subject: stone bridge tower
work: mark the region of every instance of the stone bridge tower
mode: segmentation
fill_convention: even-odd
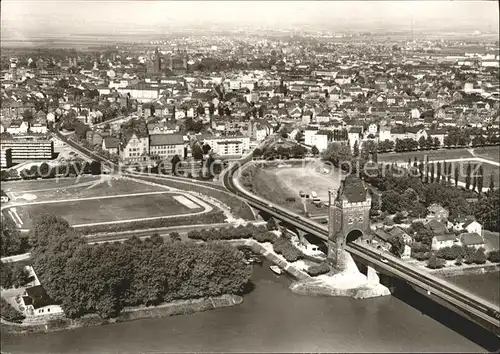
[[[371,198],[367,189],[363,181],[355,176],[347,176],[342,182],[336,196],[334,191],[329,191],[329,217],[328,240],[328,262],[335,268],[341,271],[345,269],[346,261],[346,254],[344,248],[345,244],[353,241],[370,231],[370,224],[369,213],[371,206]]]

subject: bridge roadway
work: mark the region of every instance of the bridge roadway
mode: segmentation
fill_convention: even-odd
[[[407,282],[416,288],[423,290],[429,296],[434,296],[443,302],[461,315],[477,323],[500,337],[500,307],[490,303],[443,280],[428,273],[417,270],[399,259],[387,254],[383,255],[367,246],[356,243],[351,243],[345,246],[345,250],[360,258],[366,263],[373,266]],[[243,199],[251,206],[317,237],[325,241],[328,239],[328,229],[324,226],[295,213],[257,197],[239,186],[235,179],[240,167],[252,159],[251,153],[223,171],[222,180],[225,187],[231,192]],[[68,139],[56,131],[57,136],[82,153],[111,166],[117,165],[74,142]],[[140,178],[136,173],[135,177]],[[384,263],[381,258],[385,259]]]
[[[500,336],[500,307],[453,285],[446,281],[426,272],[416,269],[400,259],[386,253],[382,254],[369,246],[358,243],[351,243],[345,246],[345,250],[360,258],[367,264],[405,281],[414,287],[422,290],[430,297],[436,300],[436,298],[455,311]],[[240,164],[235,164],[225,171],[222,179],[225,187],[245,200],[251,206],[308,233],[327,241],[328,237],[328,228],[302,216],[255,196],[241,187],[235,179],[238,174],[239,166],[250,160],[247,156]]]

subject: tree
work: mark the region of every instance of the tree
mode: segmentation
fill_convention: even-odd
[[[441,144],[439,139],[436,137],[434,137],[433,142],[433,146],[435,149],[439,148]]]
[[[178,172],[179,165],[181,161],[181,158],[177,154],[173,156],[171,160],[171,171],[172,175],[177,175],[177,170]]]
[[[7,321],[14,322],[19,322],[25,318],[25,316],[11,305],[2,297],[0,299],[0,313],[1,317]]]
[[[419,146],[421,150],[425,150],[427,147],[427,141],[425,137],[423,136],[421,136],[418,141]]]
[[[318,148],[314,145],[313,147],[312,145],[311,152],[313,155],[314,156],[318,155],[319,153],[319,152]]]
[[[40,165],[39,169],[39,173],[42,178],[46,178],[49,177],[50,168],[48,164],[44,162]]]
[[[0,262],[0,286],[4,289],[8,289],[12,287],[14,283],[13,268],[12,263],[6,262]]]
[[[381,209],[382,211],[386,211],[392,214],[394,214],[398,212],[403,210],[405,206],[405,204],[401,197],[401,194],[393,190],[388,190],[382,194],[382,204]]]
[[[179,233],[177,232],[171,232],[169,235],[170,240],[173,241],[181,241],[181,237]]]
[[[483,188],[484,176],[484,172],[483,167],[484,166],[480,165],[477,177],[477,188],[479,195],[481,195]]]
[[[23,119],[23,121],[28,122],[30,122],[34,119],[32,110],[28,109],[25,109],[22,115]]]
[[[489,191],[481,198],[474,205],[474,215],[478,221],[482,224],[485,229],[492,231],[500,231],[500,189],[496,189],[492,191]]]
[[[435,170],[434,172],[435,168],[435,164],[433,162],[430,166],[430,183],[434,183],[435,175],[434,177]]]
[[[439,183],[441,179],[441,168],[442,166],[440,162],[437,162],[437,168],[436,183]]]
[[[206,143],[202,146],[203,154],[207,155],[205,154],[208,154],[211,149],[210,145],[209,145]]]
[[[471,180],[471,176],[472,168],[470,162],[469,162],[467,166],[466,172],[465,183],[466,184],[465,188],[468,189],[470,188]]]
[[[427,262],[427,267],[431,269],[437,269],[441,268],[445,266],[445,260],[444,260],[433,255]]]
[[[398,235],[399,236],[394,236],[389,239],[389,243],[391,244],[390,252],[400,258],[404,251],[405,244],[403,239],[402,236]]]
[[[372,161],[376,163],[378,163],[378,154],[376,150],[372,153]]]
[[[288,138],[288,132],[287,134],[286,130],[282,130],[280,134],[281,137],[285,139]]]
[[[29,273],[26,269],[25,266],[19,263],[16,263],[13,269],[12,278],[13,276],[13,285],[16,287],[21,287],[26,285],[30,281],[30,277]]]
[[[203,151],[199,144],[195,143],[192,147],[192,155],[195,160],[202,160],[203,158]]]
[[[27,251],[28,247],[27,237],[19,232],[21,231],[16,227],[14,221],[9,217],[7,217],[2,220],[1,224],[0,243],[0,256],[4,257],[23,253]]]
[[[267,230],[271,231],[273,230],[277,230],[278,228],[278,226],[274,218],[273,217],[269,217],[271,218],[267,221],[266,226]]]
[[[493,191],[494,189],[494,178],[492,173],[490,176],[490,178],[489,191]]]
[[[295,137],[295,140],[300,143],[303,139],[304,138],[304,134],[303,133],[299,131],[299,133],[298,131]]]
[[[333,163],[337,167],[341,167],[344,162],[350,162],[352,159],[352,153],[350,147],[347,145],[336,142],[331,143],[323,154],[323,158]]]
[[[455,187],[459,186],[458,185],[459,173],[459,166],[458,164],[455,166],[454,173]]]
[[[353,155],[354,157],[358,157],[359,155],[359,144],[357,140],[356,140],[353,147]]]
[[[475,191],[477,186],[478,178],[476,173],[474,173],[472,180],[473,181],[472,184],[472,191]]]

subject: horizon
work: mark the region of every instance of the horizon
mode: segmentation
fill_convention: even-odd
[[[272,30],[320,30],[352,32],[375,31],[383,27],[386,32],[395,31],[410,31],[412,24],[415,31],[445,32],[471,32],[476,31],[498,33],[499,21],[497,1],[413,1],[409,2],[379,1],[362,2],[356,1],[329,2],[315,1],[233,1],[229,2],[213,1],[200,2],[186,1],[72,1],[53,0],[23,1],[3,0],[2,4],[1,19],[1,35],[4,40],[27,40],[46,37],[107,34],[111,36],[125,34],[161,35],[188,28],[209,30],[215,28],[230,28],[239,29],[251,26],[255,30],[264,28]]]

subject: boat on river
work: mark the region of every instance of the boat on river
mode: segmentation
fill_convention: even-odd
[[[281,267],[280,269],[277,265],[273,265],[271,266],[270,267],[270,268],[275,274],[280,275],[281,275],[283,271],[282,271]]]

